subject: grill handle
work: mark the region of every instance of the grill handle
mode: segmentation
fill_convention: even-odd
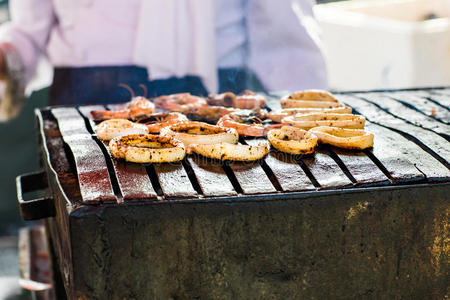
[[[24,220],[35,220],[55,216],[55,209],[52,197],[45,197],[28,200],[24,200],[23,194],[29,192],[34,192],[40,190],[48,189],[48,185],[46,175],[44,171],[39,171],[37,172],[29,173],[17,176],[16,180],[17,198],[19,203],[19,207],[21,215]]]

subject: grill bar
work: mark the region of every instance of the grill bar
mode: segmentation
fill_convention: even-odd
[[[344,173],[350,180],[354,185],[355,183],[356,185],[357,181],[353,175],[352,175],[347,167],[335,152],[332,151],[330,147],[327,146],[329,145],[320,145],[319,143],[318,148],[320,149],[334,160]]]
[[[450,171],[430,154],[424,150],[415,143],[409,140],[400,134],[392,131],[386,128],[371,122],[366,122],[366,129],[374,134],[375,144],[379,146],[369,150],[383,165],[389,172],[394,181],[398,182],[422,180],[424,174],[430,180],[438,180],[450,176]]]
[[[155,169],[153,165],[151,164],[147,164],[145,167],[146,170],[154,189],[157,194],[158,201],[159,200],[161,200],[164,196],[164,194]]]
[[[212,197],[217,196],[233,196],[238,195],[234,188],[224,169],[222,167],[217,161],[213,161],[199,156],[192,156],[187,158],[190,165],[202,191],[203,195]]]
[[[157,195],[147,174],[146,166],[130,163],[126,163],[122,161],[111,159],[111,163],[120,192],[122,198],[125,201],[137,199],[151,199],[156,198]],[[106,156],[110,156],[108,148],[108,143],[104,142],[100,142]]]
[[[274,176],[271,171],[267,172],[259,162],[231,162],[229,165],[235,174],[237,180],[240,184],[244,194],[271,193],[276,192],[279,185],[275,178],[269,178]],[[241,139],[240,144],[249,145],[256,145],[261,141],[248,139],[248,141]]]
[[[301,191],[314,190],[315,187],[310,178],[306,174],[302,168],[298,163],[293,156],[276,151],[272,151],[265,159],[266,164],[272,171],[274,175],[277,179],[283,191],[289,192],[296,191]]]
[[[96,202],[100,201],[107,202],[116,202],[116,197],[113,191],[104,155],[99,147],[85,127],[84,120],[75,108],[57,108],[52,110],[52,112],[56,119],[64,141],[70,148],[73,154],[76,166],[78,179],[83,200],[87,202]]]
[[[105,108],[101,106],[84,106],[77,108],[54,108],[50,110],[58,123],[47,112],[43,112],[45,126],[49,127],[47,131],[52,137],[47,144],[53,156],[63,163],[56,166],[69,178],[72,173],[72,186],[78,175],[79,189],[71,188],[71,193],[76,194],[76,189],[84,202],[105,200],[104,193],[101,200],[91,196],[91,190],[100,188],[98,182],[92,185],[78,174],[92,173],[99,165],[83,162],[87,143],[89,151],[89,160],[93,156],[102,163],[103,176],[109,184],[109,195],[115,204],[123,197],[125,203],[131,201],[175,199],[198,199],[220,197],[239,197],[249,195],[283,192],[296,192],[359,186],[380,186],[401,183],[411,183],[426,179],[431,182],[448,180],[450,176],[447,159],[449,156],[448,141],[437,134],[443,135],[448,126],[396,100],[388,93],[375,94],[371,93],[363,93],[355,96],[339,95],[342,100],[376,123],[367,122],[367,130],[375,134],[375,145],[373,149],[360,152],[344,150],[322,145],[314,155],[299,157],[273,151],[261,162],[234,162],[224,163],[207,159],[200,156],[190,155],[181,163],[139,165],[111,159],[106,144],[96,142],[96,137],[92,135],[96,124],[90,117],[90,110]],[[433,91],[430,93],[418,92],[419,97],[447,97]],[[246,139],[241,142],[248,145],[258,143],[259,139]],[[66,154],[61,148],[64,143],[68,145]],[[121,191],[114,193],[115,186]],[[70,167],[72,159],[74,168]]]
[[[111,179],[113,182],[116,177],[120,191],[120,193],[124,201],[128,201],[136,199],[155,199],[157,195],[147,174],[147,170],[143,165],[127,163],[113,159],[111,160],[115,175]],[[84,116],[87,121],[87,127],[90,132],[95,133],[95,123],[90,116],[90,112],[93,110],[100,110],[105,108],[102,106],[83,106],[79,108],[80,113]],[[103,152],[109,154],[107,144],[100,141]]]
[[[431,90],[431,92],[439,94],[448,95],[450,96],[450,88],[445,88],[447,89],[439,89]]]
[[[304,164],[310,171],[322,188],[334,188],[349,187],[353,185],[352,181],[348,178],[344,172],[334,160],[324,151],[319,149],[315,152],[314,156],[310,156],[302,158],[302,161]]]
[[[186,171],[181,163],[173,163],[169,164],[153,164],[160,184],[165,197],[170,198],[184,198],[197,197],[198,195],[197,191],[193,187]]]
[[[411,156],[409,155],[404,155],[404,151],[402,154],[402,143],[407,143],[406,139],[400,139],[400,143],[395,139],[389,138],[390,131],[382,127],[369,122],[366,126],[367,130],[374,134],[374,138],[379,146],[370,150],[369,150],[383,165],[388,171],[390,176],[394,182],[408,182],[422,180],[424,176],[413,164],[410,160]],[[421,149],[420,153],[424,153]]]
[[[418,111],[436,120],[444,123],[449,125],[450,117],[450,111],[439,105],[429,100],[424,97],[420,97],[419,95],[413,94],[409,92],[397,92],[395,93],[389,93],[388,95],[393,98],[407,106],[409,106]]]
[[[263,160],[259,160],[260,165],[266,174],[277,191],[283,191],[283,189],[278,179],[271,168],[267,164],[265,159],[261,159]],[[259,138],[241,138],[241,143],[245,145],[253,146],[257,146],[261,143],[263,143],[267,142],[267,140]]]
[[[258,162],[230,162],[229,166],[233,172],[244,194],[274,193],[276,189],[266,174],[261,166]]]
[[[56,122],[53,118],[49,111],[43,111],[42,113],[37,115],[38,120],[44,134],[41,141],[48,150],[50,157],[52,160],[52,166],[58,176],[58,178],[62,187],[67,194],[71,195],[72,200],[78,203],[82,201],[76,174],[72,173],[72,169],[68,159],[69,153],[60,150],[64,148],[64,143]]]
[[[436,120],[421,112],[417,110],[411,108],[411,106],[403,104],[403,102],[397,101],[390,97],[382,95],[370,94],[360,95],[359,96],[375,104],[383,110],[393,116],[401,119],[410,124],[424,128],[432,131],[442,136],[449,141],[450,137],[450,126],[444,123],[436,122]]]
[[[448,94],[429,93],[427,99],[431,100],[443,107],[447,109],[449,109],[450,105],[450,94],[446,95]]]
[[[442,163],[448,167],[449,167],[448,161],[450,160],[450,150],[448,146],[448,141],[436,134],[428,130],[409,124],[402,120],[387,113],[374,104],[357,97],[345,95],[340,95],[338,99],[357,110],[360,113],[373,122],[384,126],[401,134],[417,143],[423,149],[431,154]]]
[[[371,158],[367,156],[364,152],[360,151],[349,151],[349,150],[327,147],[328,151],[332,153],[342,162],[343,166],[340,168],[346,167],[351,175],[356,181],[357,185],[385,185],[389,183],[389,179],[372,160]]]
[[[98,137],[93,136],[94,141],[97,143],[103,153],[108,168],[109,176],[113,190],[113,191],[117,198],[117,203],[121,203],[125,200],[124,199],[115,171],[115,166],[116,162],[112,159],[109,153],[108,149],[102,141],[97,138]]]
[[[427,99],[434,102],[435,103],[446,109],[450,109],[450,95],[441,94],[433,93],[434,94],[429,93],[427,96]]]
[[[86,123],[86,126],[91,133],[95,134],[95,130],[96,124],[94,120],[92,119],[91,115],[91,111],[97,110],[101,110],[105,109],[105,107],[101,105],[89,105],[87,106],[82,106],[78,107],[78,109],[80,113],[84,118]]]

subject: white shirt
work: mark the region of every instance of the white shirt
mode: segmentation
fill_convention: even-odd
[[[246,23],[246,14],[245,10],[246,6],[246,0],[223,0],[217,2],[215,9],[216,22],[215,26],[216,36],[216,53],[217,63],[219,68],[245,67],[246,49],[247,38]]]
[[[139,64],[148,67],[153,79],[190,74],[202,76],[204,68],[195,69],[195,63],[202,63],[201,59],[194,59],[194,69],[190,72],[191,64],[185,64],[182,71],[174,69],[155,77],[151,64],[137,63],[136,52],[139,19],[148,12],[141,10],[144,0],[10,0],[11,21],[0,26],[0,42],[10,42],[20,54],[26,67],[26,79],[32,78],[39,55],[46,54],[54,66],[74,66],[72,67]],[[215,35],[211,41],[215,67],[248,67],[257,75],[268,90],[295,90],[307,88],[326,88],[326,71],[318,37],[318,32],[312,13],[313,0],[216,0],[212,18],[215,26]],[[150,55],[153,62],[174,59],[173,55],[163,58],[165,51],[161,51],[156,55]],[[194,45],[192,51],[196,52],[206,48],[209,42],[208,38],[200,42],[203,46]],[[158,46],[158,36],[149,42],[153,48]],[[152,0],[156,5],[168,2],[157,2],[166,0]],[[178,38],[184,34],[177,31]],[[200,18],[196,24],[202,24]]]

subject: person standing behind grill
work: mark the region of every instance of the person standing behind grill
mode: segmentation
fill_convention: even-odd
[[[11,21],[0,26],[0,78],[8,82],[6,92],[0,103],[0,119],[7,119],[18,113],[25,85],[33,77],[38,59],[42,55],[46,55],[54,67],[53,83],[50,90],[49,105],[124,102],[129,100],[130,95],[123,87],[128,86],[138,95],[148,90],[150,96],[182,92],[205,95],[209,92],[238,91],[248,88],[259,91],[292,90],[307,88],[326,88],[326,72],[312,10],[313,0],[188,0],[184,1],[170,0],[10,0]]]

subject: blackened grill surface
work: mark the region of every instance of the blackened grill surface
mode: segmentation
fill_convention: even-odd
[[[129,163],[122,161],[111,159],[113,168],[116,175],[121,194],[124,201],[148,199],[156,199],[157,194],[152,186],[150,179],[147,175],[147,171],[144,165]],[[79,108],[80,113],[87,119],[86,125],[91,133],[95,133],[95,123],[91,117],[90,112],[94,110],[99,110],[106,109],[102,106],[83,106]],[[100,145],[104,152],[108,152],[108,143],[103,141]]]
[[[115,201],[115,196],[113,192],[109,175],[104,156],[96,142],[92,139],[91,135],[84,125],[84,120],[75,108],[56,108],[52,110],[52,114],[56,118],[63,140],[71,149],[75,162],[77,174],[83,201],[87,202],[110,201]]]
[[[432,154],[448,167],[449,167],[450,153],[450,149],[448,141],[433,131],[427,130],[406,121],[393,115],[388,113],[380,108],[376,105],[356,96],[346,96],[339,96],[338,99],[357,110],[361,114],[365,116],[368,120],[398,132],[412,140],[413,140],[425,150]]]
[[[95,123],[90,117],[90,110],[107,108],[100,106],[93,106],[50,108],[41,111],[52,165],[76,187],[62,184],[64,190],[71,201],[95,204],[102,203],[124,203],[140,201],[195,200],[224,197],[237,199],[253,195],[298,192],[309,192],[319,189],[339,189],[423,182],[450,181],[449,165],[450,151],[448,137],[449,109],[445,106],[449,97],[445,89],[434,90],[345,94],[337,97],[368,119],[366,129],[376,135],[373,149],[355,152],[326,146],[319,149],[315,154],[297,157],[273,151],[262,161],[250,163],[233,162],[229,163],[208,160],[198,156],[188,156],[183,163],[142,165],[118,161],[110,157],[107,146],[95,137]],[[246,139],[243,143],[251,144],[258,143],[256,139]]]
[[[403,101],[396,101],[394,97],[400,97],[398,95],[405,95],[403,94],[392,94],[380,95],[368,93],[364,95],[357,95],[375,104],[388,113],[402,119],[406,122],[436,132],[448,140],[450,132],[450,126],[429,116],[434,109],[432,107],[428,107],[425,112],[419,111],[407,105],[403,104]],[[409,97],[403,99],[411,99]]]

